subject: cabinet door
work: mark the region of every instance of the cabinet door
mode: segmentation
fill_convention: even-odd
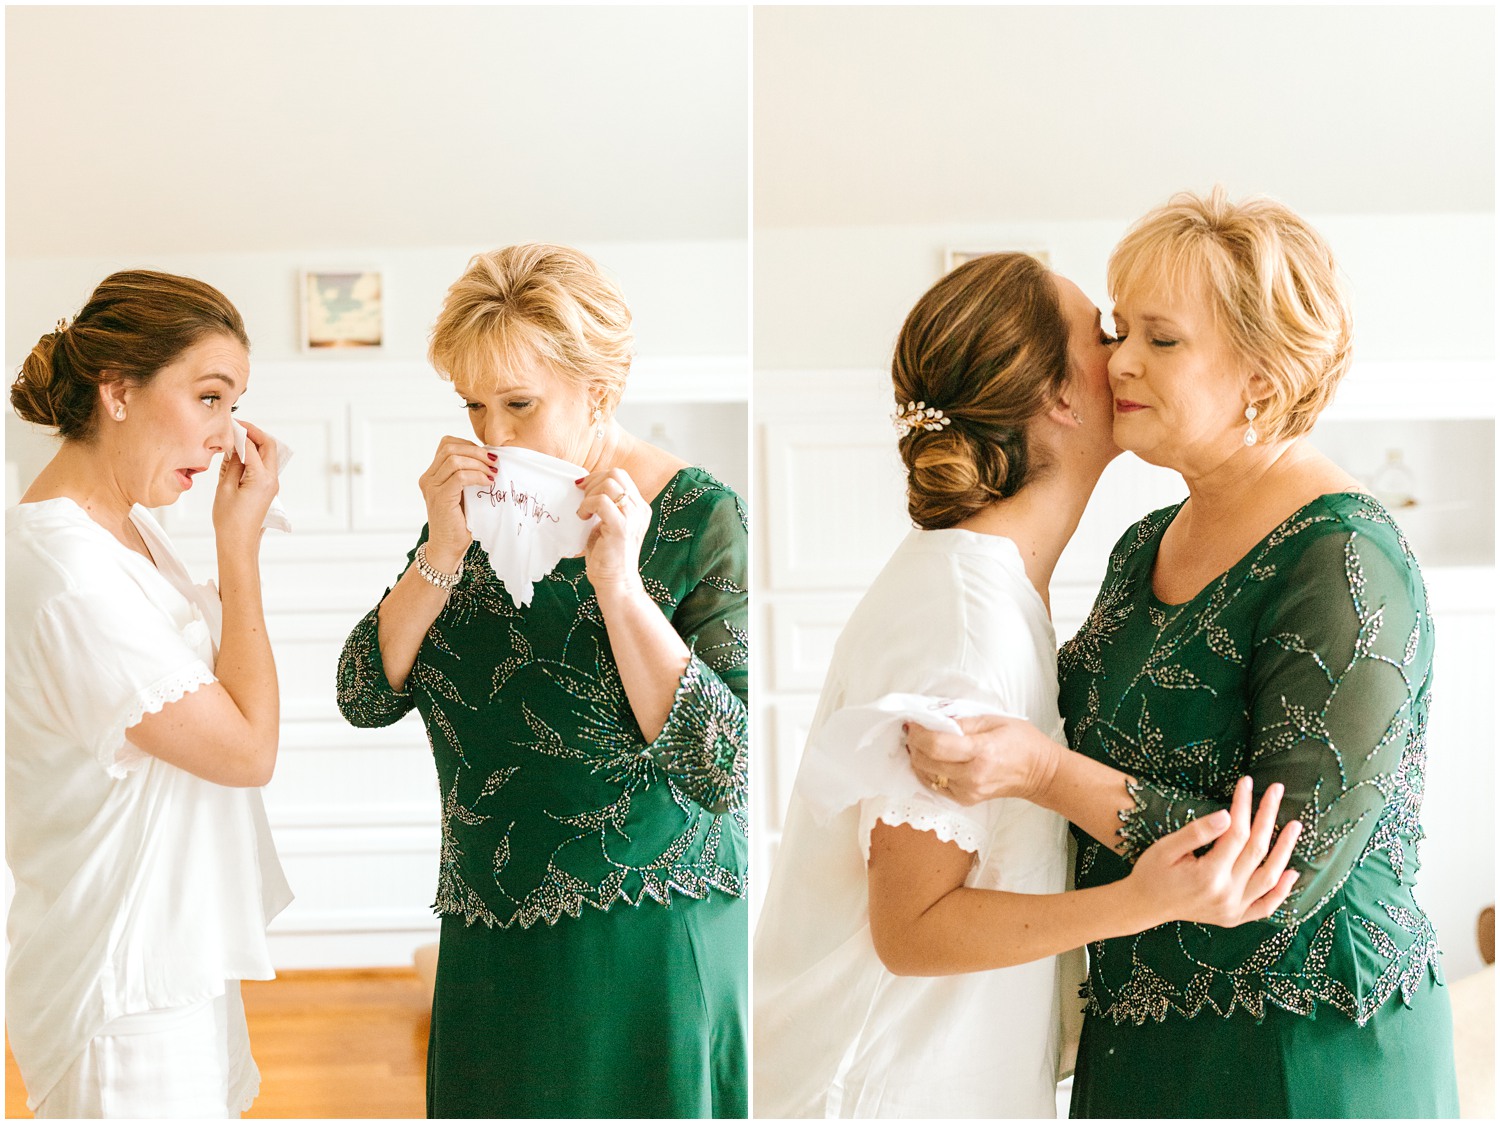
[[[349,500],[346,467],[348,457],[347,416],[343,401],[303,398],[293,401],[282,394],[264,410],[246,411],[246,418],[293,449],[293,456],[282,472],[279,497],[295,532],[342,530],[347,528]],[[193,488],[169,508],[156,512],[173,536],[212,535],[211,511],[220,468],[217,459],[209,472],[197,478]]]
[[[778,591],[824,589],[863,591],[912,526],[905,504],[905,475],[887,419],[880,417],[870,420],[851,411],[852,416],[829,413],[816,421],[773,419],[762,424],[766,494],[755,513],[771,525],[767,574],[760,579]]]
[[[282,475],[280,497],[294,531],[337,531],[347,528],[349,501],[346,473],[348,442],[346,409],[341,402],[304,402],[293,411],[273,411],[253,420],[272,435],[285,441],[295,452]]]
[[[448,435],[472,438],[472,430],[458,398],[449,386],[433,378],[433,387],[403,388],[401,393],[367,397],[350,403],[350,526],[353,530],[418,532],[426,520],[425,506],[417,479],[430,466],[440,440]]]

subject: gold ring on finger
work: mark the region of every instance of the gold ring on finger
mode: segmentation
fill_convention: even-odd
[[[623,494],[613,501],[619,510],[623,513],[625,509],[628,497],[627,495]]]

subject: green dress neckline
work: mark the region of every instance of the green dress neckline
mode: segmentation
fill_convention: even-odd
[[[1319,504],[1335,505],[1338,499],[1368,497],[1368,493],[1346,490],[1322,494],[1300,506],[1264,535],[1238,559],[1222,572],[1210,579],[1196,594],[1184,601],[1170,602],[1159,598],[1154,591],[1154,577],[1162,540],[1187,501],[1186,498],[1167,510],[1168,515],[1159,526],[1149,545],[1149,554],[1143,555],[1143,563],[1147,568],[1147,594],[1153,606],[1168,611],[1190,608],[1214,589],[1242,576],[1243,572],[1266,548],[1270,540],[1285,533],[1305,512]]]

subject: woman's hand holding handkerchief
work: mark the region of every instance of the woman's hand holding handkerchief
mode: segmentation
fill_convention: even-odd
[[[273,529],[287,533],[291,533],[291,525],[278,493],[272,500],[262,525],[263,529]],[[246,461],[246,445],[248,433],[244,424],[234,421],[234,446],[235,454],[243,465]],[[282,441],[275,440],[276,458],[275,471],[278,478],[293,456],[293,450]]]
[[[797,787],[807,797],[819,822],[824,822],[850,806],[871,797],[919,796],[925,799],[951,800],[941,784],[925,786],[908,759],[903,723],[949,733],[962,733],[957,719],[985,715],[1001,715],[1005,712],[989,705],[963,699],[894,693],[863,706],[846,707],[832,714],[806,748]]]
[[[641,589],[640,552],[651,517],[651,506],[642,496],[630,475],[619,467],[581,477],[576,483],[582,488],[583,499],[577,510],[579,516],[588,518],[595,526],[586,543],[587,574],[597,594],[606,598],[612,593],[628,593]]]
[[[486,452],[494,457],[496,473],[490,484],[463,488],[463,505],[467,528],[487,553],[492,568],[517,605],[530,605],[535,582],[552,572],[562,558],[582,554],[598,519],[579,515],[586,496],[576,482],[587,473],[582,467],[529,449],[509,446],[486,448]]]

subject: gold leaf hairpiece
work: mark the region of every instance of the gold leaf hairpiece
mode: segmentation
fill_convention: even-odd
[[[903,411],[899,409],[890,416],[899,438],[903,438],[915,430],[938,431],[951,424],[951,419],[945,416],[942,410],[926,406],[925,402],[909,401]]]

